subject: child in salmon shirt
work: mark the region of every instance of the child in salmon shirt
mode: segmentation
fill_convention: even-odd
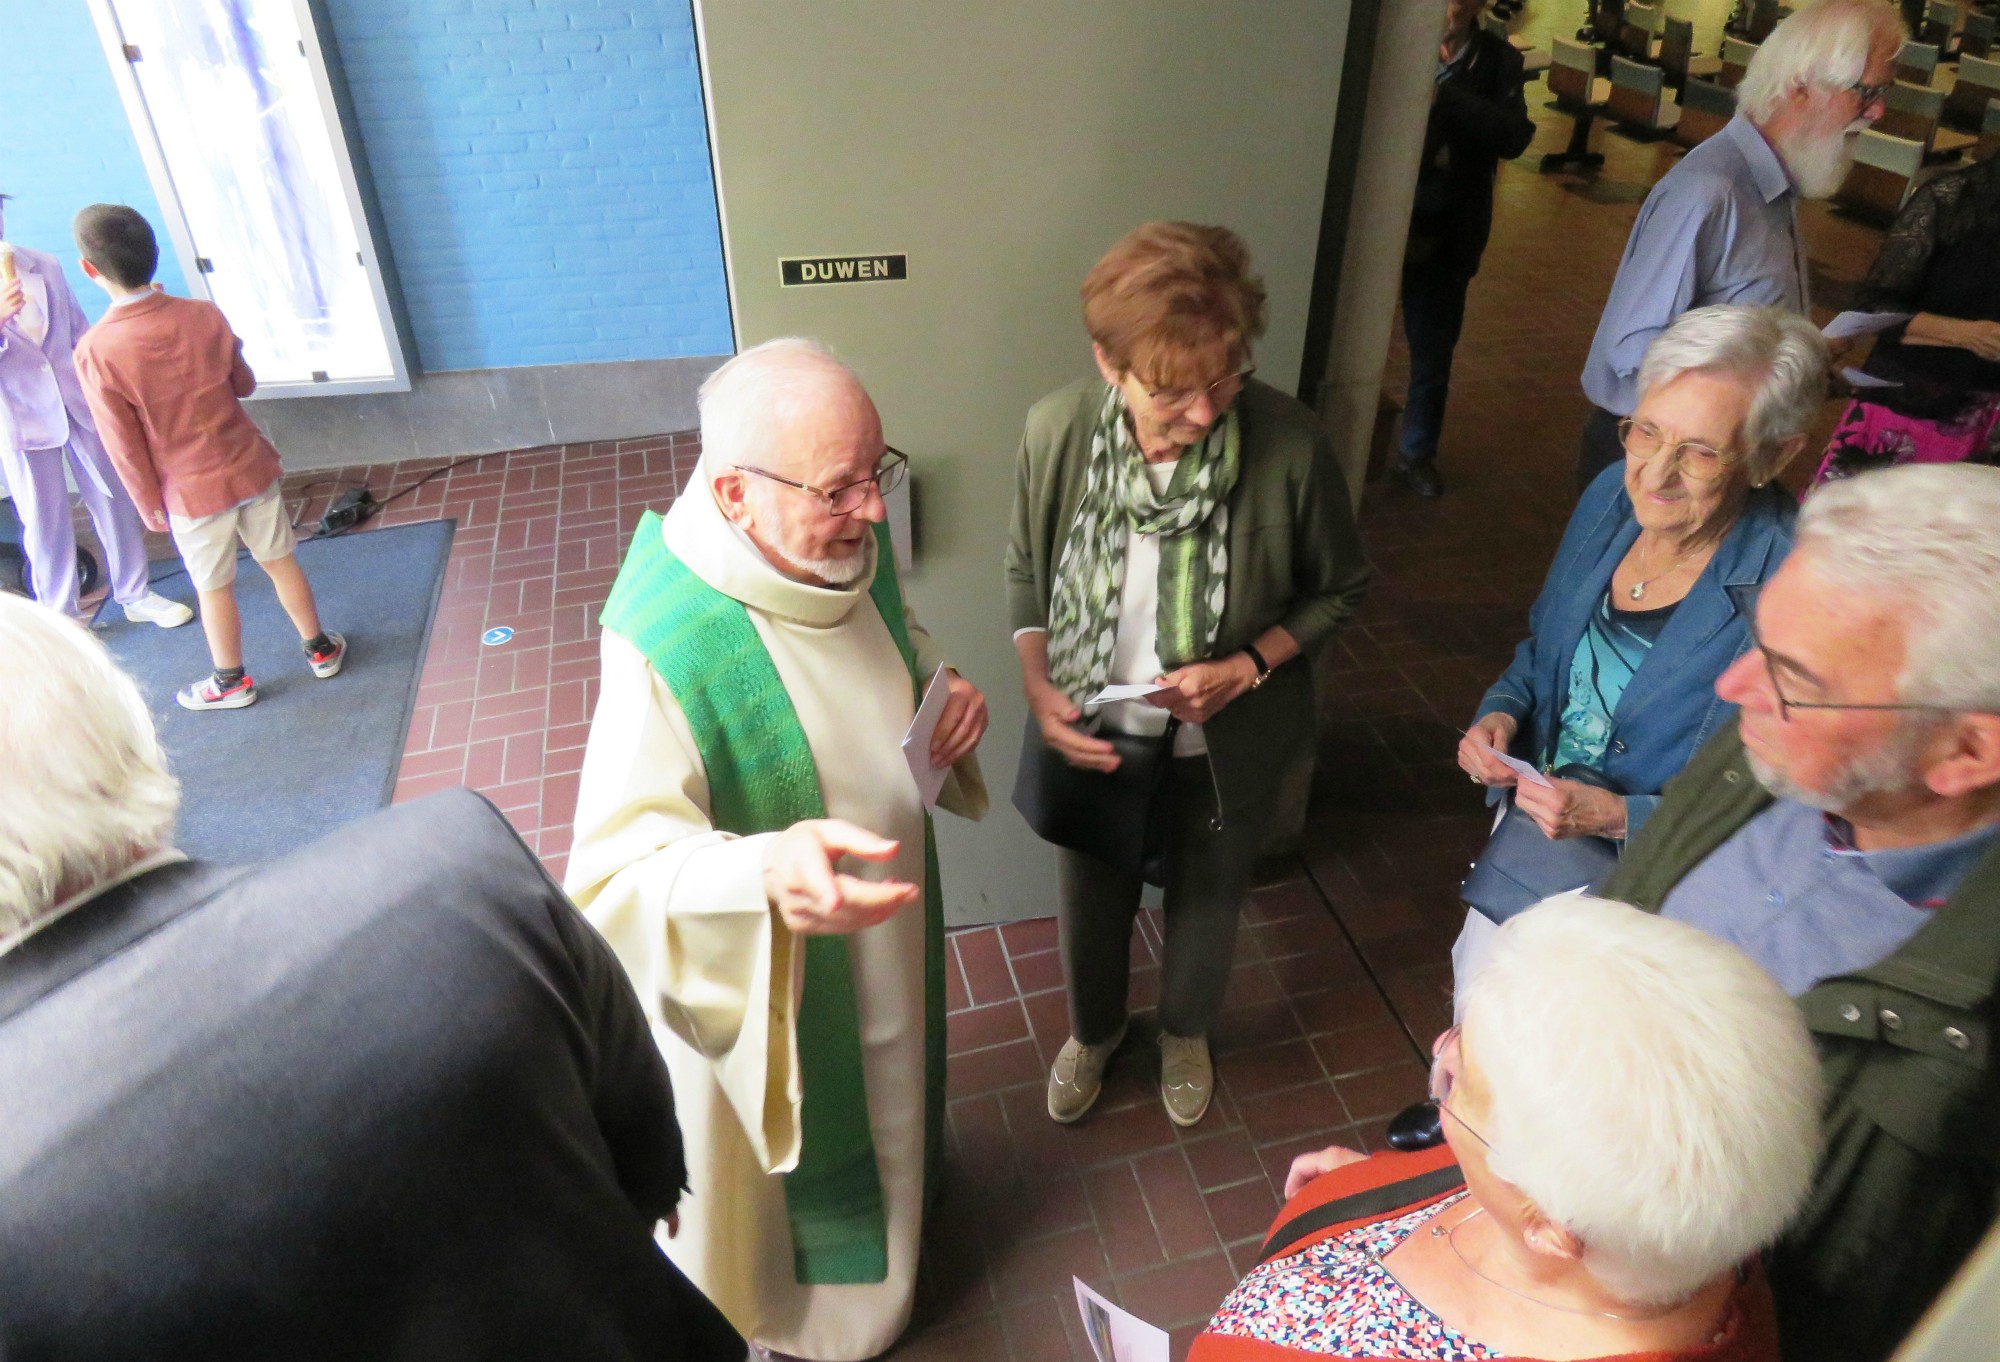
[[[77,343],[76,367],[105,446],[148,527],[170,532],[195,587],[214,672],[177,692],[178,704],[193,710],[242,708],[258,696],[242,662],[240,618],[233,588],[239,537],[272,581],[279,599],[300,634],[307,662],[316,676],[329,679],[341,670],[348,646],[340,634],[322,630],[311,588],[294,554],[296,541],[281,501],[279,456],[238,401],[255,390],[255,379],[223,314],[212,303],[165,294],[150,284],[158,262],[158,244],[149,223],[129,206],[96,204],[82,210],[72,223],[84,273],[112,295],[112,309]]]

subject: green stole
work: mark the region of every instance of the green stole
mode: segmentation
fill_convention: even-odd
[[[827,817],[816,765],[792,704],[744,605],[707,585],[666,547],[658,513],[643,514],[600,621],[639,649],[672,691],[689,725],[707,774],[714,827],[741,835],[778,831],[802,820]],[[797,1167],[783,1176],[797,1282],[812,1285],[875,1283],[887,1279],[886,1212],[868,1117],[852,965],[846,936],[806,936],[804,982],[795,1028],[802,1078],[801,1151]],[[945,1058],[942,909],[935,842],[928,814],[925,819],[926,1019],[926,1189],[933,1188],[942,1143]],[[908,635],[887,527],[876,525],[876,573],[869,593],[910,672],[918,704],[923,683]]]

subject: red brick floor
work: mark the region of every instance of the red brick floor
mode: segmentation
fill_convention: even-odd
[[[1251,900],[1216,1045],[1220,1080],[1214,1109],[1193,1132],[1168,1123],[1152,1089],[1158,1062],[1142,1023],[1113,1066],[1101,1105],[1076,1127],[1058,1128],[1043,1113],[1042,1076],[1067,1032],[1052,920],[962,930],[951,937],[950,1181],[927,1243],[917,1319],[894,1355],[900,1362],[1088,1359],[1068,1284],[1073,1273],[1185,1341],[1230,1285],[1273,1213],[1290,1156],[1335,1140],[1377,1147],[1384,1118],[1420,1094],[1427,1042],[1446,1021],[1447,951],[1462,914],[1455,888],[1482,836],[1485,813],[1451,758],[1458,730],[1510,655],[1569,509],[1574,441],[1585,411],[1576,377],[1640,197],[1673,160],[1672,148],[1606,136],[1607,167],[1593,178],[1536,175],[1532,161],[1567,135],[1561,121],[1538,109],[1542,130],[1527,158],[1501,172],[1493,246],[1471,296],[1441,463],[1451,490],[1433,504],[1388,487],[1370,490],[1361,529],[1381,578],[1367,605],[1325,656],[1320,761],[1302,854],[1275,866]],[[565,860],[597,667],[595,618],[640,508],[664,508],[691,471],[697,443],[683,434],[609,444],[518,451],[459,466],[390,507],[379,523],[453,515],[459,526],[396,795],[399,800],[463,782],[492,796],[559,877]],[[1820,301],[1831,306],[1865,268],[1879,236],[1814,206],[1804,220]],[[340,482],[365,482],[380,495],[443,466],[435,460],[307,474],[290,480],[311,518]],[[1135,1006],[1145,1009],[1157,984],[1158,922],[1144,917],[1135,936]],[[479,635],[498,624],[517,631],[504,648],[483,648]],[[1400,396],[1400,347],[1386,387]]]

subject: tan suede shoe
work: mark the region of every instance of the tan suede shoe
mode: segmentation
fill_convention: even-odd
[[[1206,1036],[1180,1037],[1162,1031],[1159,1037],[1161,1052],[1161,1097],[1168,1116],[1177,1126],[1188,1127],[1195,1125],[1208,1109],[1213,1093],[1213,1070]]]
[[[1085,1045],[1073,1036],[1067,1040],[1052,1067],[1047,1088],[1047,1111],[1057,1123],[1068,1124],[1080,1119],[1094,1104],[1101,1092],[1103,1074],[1113,1054],[1125,1038],[1129,1020],[1110,1041],[1094,1045]]]

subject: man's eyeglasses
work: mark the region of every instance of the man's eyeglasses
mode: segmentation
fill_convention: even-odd
[[[1459,1043],[1461,1027],[1454,1025],[1441,1035],[1435,1045],[1428,1091],[1429,1097],[1442,1113],[1448,1113],[1463,1128],[1483,1145],[1492,1148],[1486,1138],[1464,1121],[1448,1104],[1448,1100],[1460,1076],[1461,1057]]]
[[[1858,108],[1864,111],[1885,98],[1887,93],[1895,87],[1893,81],[1881,84],[1869,84],[1857,82],[1848,87],[1857,96],[1859,103]]]
[[[1670,442],[1667,436],[1649,423],[1627,417],[1618,422],[1619,437],[1627,453],[1642,462],[1648,462],[1668,451],[1670,460],[1677,460],[1682,474],[1692,480],[1705,482],[1717,480],[1736,463],[1732,456],[1701,443],[1690,441]]]
[[[1787,698],[1778,679],[1778,662],[1763,642],[1756,623],[1755,608],[1758,587],[1740,584],[1726,588],[1747,626],[1752,645],[1761,656],[1766,676],[1782,720],[1789,722],[1791,710],[1834,710],[1963,713],[1965,707],[1917,703],[1863,703],[1798,701]]]
[[[907,470],[908,455],[887,446],[885,456],[872,475],[829,490],[780,476],[765,470],[745,465],[733,465],[736,471],[753,474],[810,494],[819,499],[832,516],[847,516],[860,509],[866,502],[871,488],[885,496],[901,483]]]
[[[1149,386],[1145,389],[1150,401],[1159,408],[1177,411],[1191,406],[1203,396],[1208,396],[1219,405],[1233,398],[1257,368],[1251,364],[1202,388],[1188,389],[1154,389]]]

